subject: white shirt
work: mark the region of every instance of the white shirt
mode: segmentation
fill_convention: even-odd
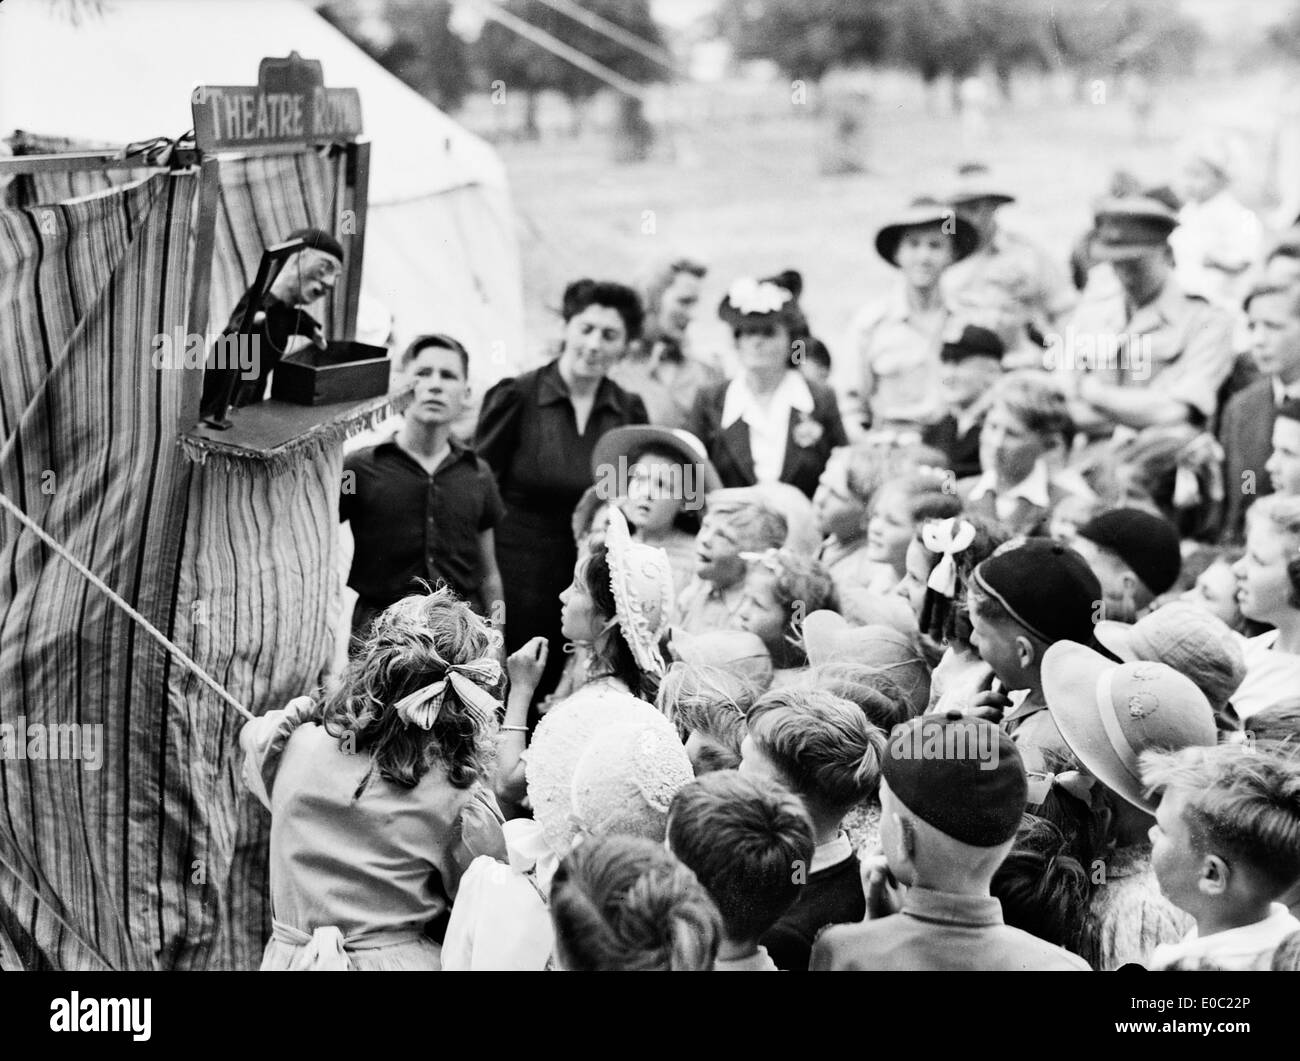
[[[802,374],[795,369],[787,372],[766,403],[761,402],[749,387],[743,376],[735,379],[727,386],[720,426],[725,430],[739,419],[748,424],[755,479],[758,483],[779,482],[783,469],[792,411],[810,415],[814,408],[813,396]]]
[[[1272,903],[1268,917],[1256,923],[1198,938],[1195,927],[1181,943],[1157,945],[1152,956],[1151,968],[1155,970],[1167,969],[1172,966],[1182,969],[1194,970],[1201,967],[1234,971],[1269,971],[1275,950],[1281,942],[1293,933],[1300,931],[1300,922],[1281,903]]]
[[[995,505],[998,518],[1004,521],[1010,520],[1015,513],[1017,500],[1022,499],[1040,508],[1046,509],[1051,507],[1049,491],[1050,473],[1046,462],[1043,458],[1039,458],[1025,479],[1004,493],[995,495]],[[991,469],[984,472],[971,488],[969,499],[973,501],[996,491],[996,472]]]
[[[1253,714],[1294,694],[1300,687],[1300,655],[1276,650],[1278,630],[1271,630],[1255,637],[1241,640],[1246,672],[1242,684],[1230,699],[1239,719],[1245,721]]]

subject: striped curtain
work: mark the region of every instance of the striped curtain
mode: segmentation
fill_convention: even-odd
[[[175,443],[181,392],[180,373],[152,367],[152,337],[185,323],[194,177],[158,175],[134,187],[78,202],[0,212],[0,489],[158,627],[170,626],[188,472]],[[0,960],[64,968],[146,968],[164,965],[169,931],[158,884],[184,866],[191,846],[173,826],[180,821],[203,829],[207,793],[175,784],[178,765],[169,753],[165,655],[130,620],[10,517],[0,514],[0,933]],[[21,737],[50,724],[79,727],[81,759],[25,757],[39,748]],[[92,762],[96,734],[103,761]],[[209,701],[201,710],[222,711]]]

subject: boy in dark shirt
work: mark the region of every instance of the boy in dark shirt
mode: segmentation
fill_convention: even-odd
[[[339,519],[350,522],[356,544],[348,585],[359,594],[352,621],[353,636],[363,637],[376,615],[398,600],[420,590],[419,581],[443,582],[502,627],[502,585],[495,558],[493,530],[504,510],[491,469],[472,449],[451,436],[451,426],[462,414],[469,392],[467,351],[459,342],[445,335],[426,335],[415,340],[403,354],[398,367],[413,381],[413,392],[401,427],[391,438],[345,456]]]
[[[810,864],[793,866],[795,883],[803,884],[798,900],[759,940],[780,970],[806,971],[815,937],[825,926],[860,921],[866,912],[858,859],[840,823],[851,808],[875,797],[878,788],[885,737],[857,706],[822,690],[787,687],[771,691],[757,700],[748,714],[748,733],[741,746],[741,773],[759,779],[775,779],[800,797],[813,823],[816,846]]]

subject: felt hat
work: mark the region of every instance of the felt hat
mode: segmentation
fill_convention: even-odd
[[[832,662],[850,662],[864,664],[887,672],[905,696],[913,714],[925,712],[929,702],[930,682],[929,669],[913,638],[891,627],[879,625],[854,627],[840,614],[826,610],[819,610],[806,615],[802,627],[803,640],[810,667]]]
[[[678,456],[681,464],[695,466],[697,470],[692,483],[683,483],[696,495],[685,499],[698,508],[702,505],[707,494],[724,486],[716,468],[708,457],[704,446],[696,436],[684,430],[647,425],[628,425],[607,431],[599,439],[594,447],[591,462],[592,472],[599,486],[607,467],[617,470],[620,457],[626,458],[649,447],[670,452]]]
[[[1158,802],[1148,797],[1139,772],[1139,755],[1146,750],[1176,750],[1191,746],[1213,747],[1218,741],[1213,710],[1204,693],[1188,678],[1164,663],[1145,661],[1117,664],[1092,649],[1070,641],[1061,641],[1048,647],[1042,662],[1042,684],[1049,711],[1067,745],[1093,776],[1134,806],[1153,814]]]
[[[1168,237],[1179,222],[1175,211],[1159,200],[1146,196],[1107,197],[1098,203],[1094,211],[1095,225],[1090,244],[1093,258],[1103,261],[1129,260],[1151,254],[1167,246]]]
[[[972,324],[967,324],[945,337],[941,350],[941,361],[948,363],[959,363],[969,358],[980,357],[989,357],[1000,361],[1005,351],[1005,345],[995,331]]]
[[[605,537],[611,588],[615,600],[617,623],[641,670],[662,676],[667,668],[658,645],[668,629],[675,607],[673,578],[670,562],[666,550],[632,541],[624,515],[615,507],[610,507]]]
[[[931,714],[908,720],[893,728],[882,763],[882,777],[892,793],[911,812],[943,834],[970,846],[985,848],[1001,846],[1015,836],[1025,810],[1028,792],[1026,773],[1016,744],[995,725],[986,720]]]
[[[896,215],[877,232],[875,246],[879,255],[892,265],[897,266],[897,250],[904,234],[909,228],[939,226],[954,236],[954,260],[960,260],[970,255],[978,247],[979,237],[977,231],[969,221],[959,215],[953,205],[923,196],[917,199],[905,210]]]
[[[1103,512],[1078,529],[1078,535],[1118,555],[1152,593],[1158,595],[1170,589],[1178,579],[1182,563],[1179,532],[1172,523],[1158,515],[1137,508],[1120,508]]]
[[[1144,660],[1162,662],[1189,678],[1205,694],[1213,710],[1222,710],[1245,678],[1246,666],[1239,638],[1226,624],[1203,608],[1188,602],[1173,601],[1157,609],[1132,624],[1106,620],[1096,624],[1094,634],[1100,644],[1124,662]]]

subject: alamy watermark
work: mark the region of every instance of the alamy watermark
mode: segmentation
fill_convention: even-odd
[[[1045,334],[1046,347],[1043,353],[1043,367],[1049,371],[1122,371],[1135,380],[1146,380],[1150,376],[1152,360],[1152,344],[1150,335],[1137,333],[1080,332],[1068,325],[1064,334],[1053,332]]]
[[[0,723],[0,759],[19,760],[81,760],[84,769],[97,772],[103,765],[103,725],[71,723],[28,723],[25,715],[18,715],[15,722]]]
[[[155,369],[239,369],[244,380],[256,380],[260,374],[260,336],[236,333],[210,335],[186,333],[179,326],[170,333],[157,333],[151,341],[152,354],[151,363]]]

